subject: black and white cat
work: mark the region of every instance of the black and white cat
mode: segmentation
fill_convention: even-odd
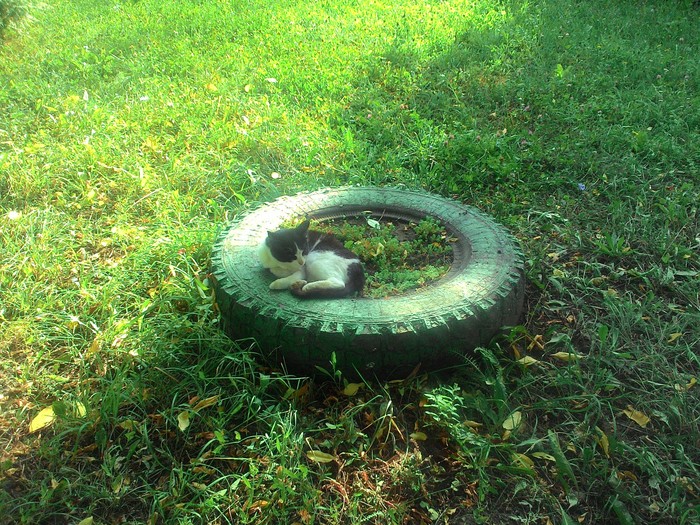
[[[331,298],[342,297],[357,293],[361,295],[365,282],[364,271],[361,263],[357,256],[332,235],[309,229],[309,219],[294,228],[285,228],[274,232],[268,231],[268,236],[258,249],[258,255],[263,267],[268,269],[278,278],[270,284],[270,290],[289,290],[296,296],[307,298]]]

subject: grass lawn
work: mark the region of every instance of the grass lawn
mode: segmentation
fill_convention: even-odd
[[[221,0],[54,1],[31,8],[32,23],[4,31],[0,59],[0,524],[341,524],[374,523],[691,524],[700,522],[700,170],[700,12],[691,0],[500,0],[328,0],[321,2]],[[256,203],[303,190],[346,184],[404,185],[453,197],[492,214],[520,239],[527,260],[527,313],[520,324],[451,370],[359,385],[331,373],[326,380],[293,377],[257,364],[255,341],[232,342],[221,334],[207,278],[212,241],[232,217]]]

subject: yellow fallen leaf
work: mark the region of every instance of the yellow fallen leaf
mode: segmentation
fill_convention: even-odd
[[[199,401],[192,409],[196,412],[204,408],[206,408],[216,404],[219,399],[219,394]]]
[[[527,351],[532,351],[535,347],[539,350],[544,350],[544,343],[542,334],[538,334],[533,337],[527,347]]]
[[[269,506],[270,502],[266,500],[258,500],[253,503],[248,509],[249,512],[255,512],[260,511],[268,506]]]
[[[697,383],[697,379],[693,376],[690,381],[686,384],[685,385],[677,384],[679,383],[674,384],[674,387],[677,392],[685,392],[689,390]]]
[[[85,417],[87,413],[86,409],[83,403],[79,402],[76,402],[75,405],[73,412],[76,417]]]
[[[515,359],[518,360],[521,358],[521,353],[517,345],[513,344],[511,346]]]
[[[53,407],[46,407],[39,412],[31,421],[29,427],[29,432],[31,433],[39,431],[52,425],[56,419],[56,415],[54,412]]]
[[[616,474],[617,478],[622,481],[627,481],[627,480],[635,482],[638,481],[638,477],[631,471],[618,471]]]
[[[86,356],[89,357],[96,353],[100,350],[101,344],[101,339],[99,335],[97,335],[92,342],[86,352]]]
[[[508,416],[502,424],[502,427],[506,430],[511,431],[519,427],[522,419],[522,413],[519,411],[515,411]]]
[[[584,358],[586,356],[572,352],[565,352],[561,351],[550,355],[550,357],[566,362],[573,361]]]
[[[70,320],[66,322],[66,326],[69,330],[73,331],[80,326],[81,323],[78,317],[74,316],[70,316]]]
[[[89,517],[80,521],[77,525],[93,525],[94,521],[94,519],[93,517]]]
[[[548,461],[555,462],[556,458],[553,456],[547,453],[543,452],[535,452],[531,454],[533,455],[532,456],[536,458],[541,459]]]
[[[346,396],[352,396],[356,395],[359,390],[363,385],[362,383],[348,383],[341,393]]]
[[[138,429],[138,422],[135,420],[125,420],[116,425],[120,428],[129,432],[134,431],[137,427]]]
[[[142,147],[148,150],[155,151],[159,149],[159,145],[157,139],[152,138],[148,136],[142,144]]]
[[[410,434],[410,437],[416,441],[426,441],[427,439],[427,435],[423,432],[415,432]]]
[[[683,336],[683,333],[677,332],[671,334],[667,342],[669,344],[674,342],[682,336]]]
[[[526,468],[534,468],[534,462],[531,458],[524,454],[515,452],[512,456],[514,464],[518,464]]]
[[[596,441],[602,450],[606,457],[610,457],[609,450],[609,441],[607,436],[603,430],[596,426],[595,431],[596,433],[594,437]]]
[[[526,356],[517,360],[517,362],[527,367],[536,364],[540,363],[539,362],[538,360],[530,356]]]
[[[311,450],[306,453],[307,458],[314,462],[323,463],[329,463],[335,460],[334,456],[324,452],[316,450]]]
[[[178,428],[183,432],[189,427],[190,423],[190,417],[189,412],[185,411],[183,411],[178,414],[177,418],[178,422]]]
[[[463,424],[468,427],[474,429],[475,429],[479,428],[483,426],[483,424],[475,421],[469,420],[465,420]]]
[[[308,382],[297,389],[289,388],[285,394],[283,399],[289,399],[297,401],[303,401],[309,397],[310,393],[310,387]]]
[[[626,415],[632,420],[640,426],[644,428],[652,420],[642,412],[637,410],[629,404],[626,409],[622,411]]]

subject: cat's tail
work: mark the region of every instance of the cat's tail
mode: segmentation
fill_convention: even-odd
[[[361,294],[361,292],[351,288],[346,285],[344,288],[329,288],[325,289],[321,288],[305,292],[301,286],[294,286],[290,288],[290,292],[296,297],[304,299],[330,299],[341,298],[349,296],[356,292]]]

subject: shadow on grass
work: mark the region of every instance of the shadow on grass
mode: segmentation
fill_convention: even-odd
[[[697,206],[691,203],[698,186],[687,178],[699,168],[697,89],[700,70],[692,57],[698,51],[697,12],[687,1],[660,5],[629,1],[611,6],[604,2],[535,3],[518,7],[489,29],[465,29],[453,42],[427,54],[409,34],[400,31],[381,57],[373,57],[366,80],[362,78],[337,125],[347,156],[345,168],[354,182],[412,185],[459,198],[493,212],[528,242],[530,271],[546,275],[530,289],[531,319],[523,329],[529,335],[513,347],[537,349],[536,334],[567,343],[569,352],[589,353],[598,350],[599,325],[625,326],[639,346],[629,353],[623,341],[608,355],[596,356],[572,370],[555,371],[541,388],[533,387],[517,367],[510,367],[508,380],[525,402],[540,406],[532,415],[541,427],[530,438],[551,458],[558,457],[557,469],[538,468],[550,487],[543,490],[581,520],[632,522],[634,515],[650,522],[665,522],[660,507],[673,514],[673,520],[690,523],[697,513],[693,508],[697,484],[659,483],[658,468],[670,479],[688,479],[696,471],[697,453],[687,453],[698,439],[694,393],[682,401],[669,399],[662,389],[647,397],[630,393],[678,375],[673,360],[682,359],[685,378],[698,368],[690,353],[674,347],[659,349],[646,332],[668,330],[679,322],[677,315],[664,316],[655,328],[634,326],[632,319],[615,314],[627,306],[642,318],[645,300],[650,310],[679,299],[685,325],[691,327],[693,302],[682,298],[692,289],[681,276],[677,299],[655,298],[640,281],[619,283],[621,290],[596,292],[589,280],[564,279],[570,267],[583,273],[612,264],[598,247],[601,228],[619,228],[649,250],[617,262],[622,267],[636,267],[652,276],[662,260],[654,247],[665,234],[667,220],[656,212],[672,187],[674,205],[684,209],[688,220],[676,230],[682,241],[675,247],[686,254],[675,262],[682,275],[698,274],[686,247],[696,245]],[[630,406],[649,403],[662,422],[682,404],[684,416],[649,433],[624,418]],[[551,450],[547,430],[569,439],[570,450]],[[672,441],[684,450],[676,460],[662,468]],[[572,408],[572,397],[586,398],[578,408]],[[517,514],[514,501],[498,501]],[[526,224],[531,211],[543,221]],[[611,214],[612,203],[627,211]],[[560,514],[555,502],[549,512]],[[554,264],[564,253],[571,257]],[[636,359],[634,366],[622,356]]]
[[[339,119],[347,153],[352,159],[347,168],[358,180],[367,173],[373,182],[417,185],[446,194],[465,195],[498,187],[508,196],[572,190],[606,173],[630,173],[640,177],[644,171],[674,170],[690,173],[698,169],[699,145],[689,130],[698,124],[692,105],[678,108],[678,102],[660,98],[659,90],[677,90],[680,97],[696,98],[698,67],[687,60],[696,44],[690,35],[679,51],[686,67],[668,64],[669,39],[677,38],[679,17],[697,17],[697,12],[680,3],[663,11],[631,1],[618,6],[571,2],[563,6],[544,2],[524,4],[507,3],[504,10],[492,15],[493,21],[484,28],[465,28],[452,42],[427,55],[407,33],[399,32],[382,57],[373,57],[367,80],[359,84],[346,112]],[[627,9],[641,8],[643,16],[630,19]]]

